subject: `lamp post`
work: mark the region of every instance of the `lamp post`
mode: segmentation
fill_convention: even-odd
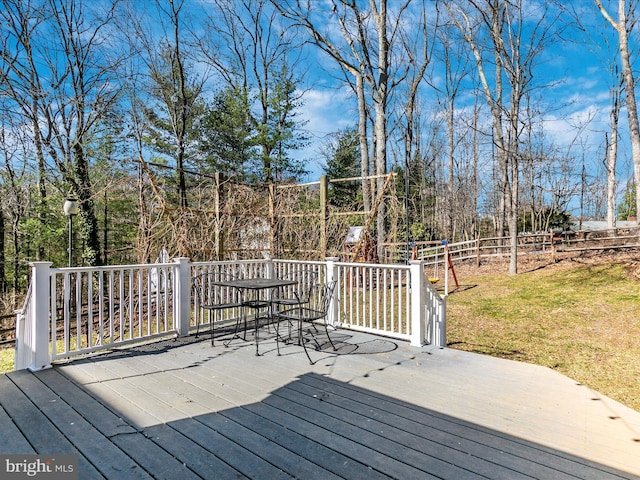
[[[63,207],[64,214],[68,217],[69,221],[68,242],[68,266],[72,268],[73,241],[73,217],[79,213],[77,201],[74,197],[70,197],[65,200]]]

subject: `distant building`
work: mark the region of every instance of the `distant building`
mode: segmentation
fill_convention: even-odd
[[[572,218],[571,230],[578,231],[578,230],[587,231],[591,231],[608,230],[607,221],[595,220],[582,220],[580,229],[580,221]],[[617,220],[615,228],[634,228],[638,226],[637,221],[627,221]]]

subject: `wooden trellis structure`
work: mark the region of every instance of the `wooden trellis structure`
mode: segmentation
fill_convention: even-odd
[[[257,185],[236,183],[217,174],[208,176],[189,191],[189,208],[176,208],[169,205],[163,185],[147,170],[156,204],[148,223],[152,226],[148,250],[155,252],[165,248],[171,256],[186,256],[195,260],[220,260],[234,258],[255,258],[266,255],[282,258],[311,259],[323,259],[328,256],[344,256],[343,246],[350,226],[363,225],[368,232],[371,228],[379,205],[384,201],[387,207],[388,241],[395,241],[398,219],[403,218],[402,205],[395,193],[395,173],[387,174],[384,191],[375,199],[371,211],[364,210],[359,194],[355,196],[352,202],[338,206],[330,201],[330,192],[333,185],[351,183],[358,191],[363,181],[373,182],[381,176],[361,177],[329,180],[323,175],[318,182]]]

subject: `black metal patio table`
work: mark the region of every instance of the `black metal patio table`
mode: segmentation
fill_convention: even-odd
[[[258,333],[260,316],[258,311],[266,307],[269,313],[266,318],[269,318],[271,311],[271,304],[268,294],[266,298],[259,298],[259,292],[265,290],[271,290],[296,284],[296,280],[272,278],[257,277],[255,278],[232,279],[221,281],[212,282],[213,285],[224,287],[235,288],[241,291],[243,299],[241,303],[244,308],[251,308],[256,311],[254,319],[254,333],[256,349],[256,356],[259,356],[259,337]],[[247,299],[245,296],[251,293],[251,298]],[[234,335],[237,334],[238,324],[236,324],[236,331]],[[245,315],[245,331],[246,329],[246,312]]]

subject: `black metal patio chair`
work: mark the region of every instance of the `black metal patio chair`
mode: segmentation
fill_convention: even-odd
[[[299,344],[301,344],[310,363],[314,363],[311,358],[307,349],[307,343],[312,340],[316,345],[316,350],[321,350],[322,346],[318,340],[318,331],[316,328],[316,323],[322,323],[327,339],[334,351],[338,351],[330,336],[327,321],[329,310],[334,293],[336,281],[332,281],[324,284],[317,284],[311,287],[309,293],[308,301],[289,308],[285,308],[276,312],[277,321],[277,327],[276,338],[278,354],[280,354],[280,338],[279,331],[280,325],[284,320],[289,325],[297,325],[297,336]],[[305,332],[304,327],[305,323],[312,327]]]
[[[290,271],[280,276],[280,278],[295,281],[295,284],[277,289],[272,294],[271,300],[274,311],[274,316],[277,320],[277,312],[297,306],[309,303],[312,288],[318,283],[318,272],[311,269],[301,269]],[[291,334],[291,323],[289,323],[289,337]]]
[[[211,343],[214,347],[214,333],[216,320],[219,320],[219,313],[226,310],[238,309],[239,310],[243,308],[243,304],[238,291],[232,288],[216,285],[216,282],[233,278],[231,274],[223,272],[205,272],[194,276],[192,280],[192,293],[194,297],[194,303],[196,310],[202,310],[201,315],[196,315],[196,337],[199,336],[200,330],[205,310],[207,313],[209,322]],[[237,322],[241,316],[236,315]]]

